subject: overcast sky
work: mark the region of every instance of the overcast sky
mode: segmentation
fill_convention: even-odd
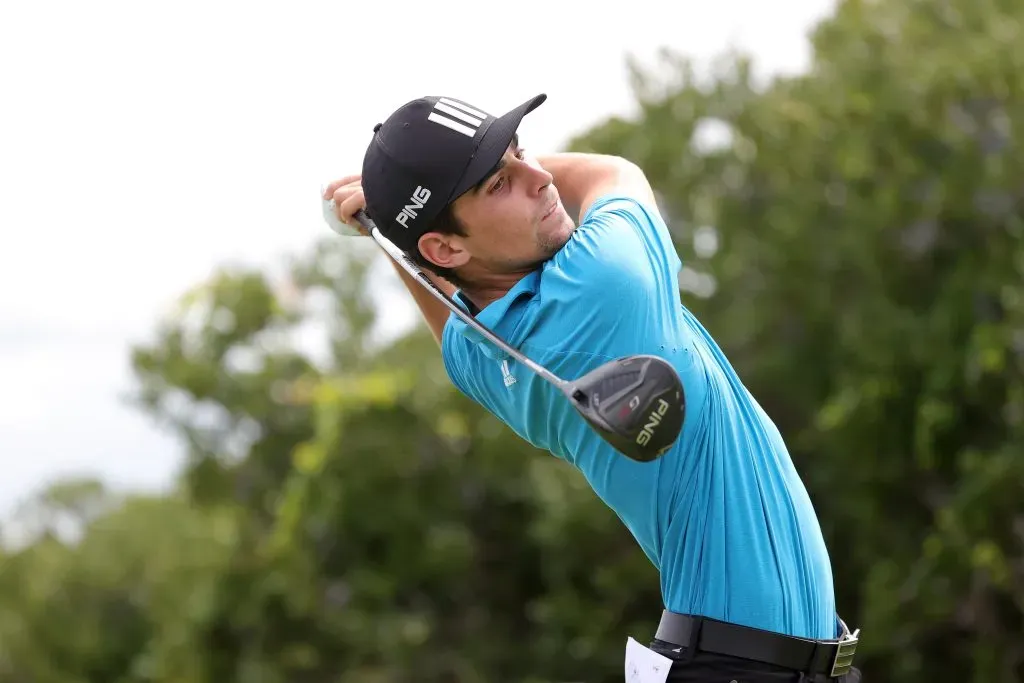
[[[807,28],[833,8],[832,0],[716,0],[712,2],[631,0],[599,13],[592,2],[521,0],[515,3],[318,1],[282,3],[180,0],[173,2],[4,2],[0,21],[0,286],[0,516],[55,476],[95,473],[113,485],[150,488],[166,485],[179,463],[179,447],[120,398],[129,388],[128,345],[144,338],[178,295],[225,262],[276,263],[284,253],[300,251],[325,232],[317,199],[322,183],[357,170],[372,126],[405,101],[428,93],[457,96],[496,114],[541,91],[550,99],[525,122],[521,135],[530,151],[555,151],[571,136],[612,113],[631,113],[624,57],[630,53],[649,63],[662,45],[705,60],[734,45],[751,52],[762,71],[797,71],[808,61]]]

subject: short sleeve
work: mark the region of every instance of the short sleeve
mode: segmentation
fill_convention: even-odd
[[[642,304],[657,293],[677,292],[681,263],[667,228],[657,209],[631,197],[619,195],[607,195],[596,200],[585,215],[572,239],[552,260],[553,269],[560,273],[565,287],[584,291],[591,295],[602,292],[624,296],[631,292],[636,303]]]
[[[474,398],[468,389],[463,372],[466,361],[465,354],[466,346],[464,337],[457,331],[450,318],[442,330],[441,352],[443,365],[450,380],[459,391],[468,397]]]
[[[598,199],[584,217],[572,238],[553,259],[545,274],[542,294],[547,314],[558,318],[565,329],[565,340],[557,346],[562,349],[584,348],[593,353],[613,357],[633,353],[657,351],[666,332],[673,324],[679,304],[678,274],[681,264],[664,223],[656,210],[630,197],[610,195]]]
[[[581,222],[580,229],[584,231],[594,227],[629,228],[639,237],[650,260],[671,272],[677,273],[681,263],[669,230],[657,207],[625,195],[612,194],[600,197],[593,203]]]

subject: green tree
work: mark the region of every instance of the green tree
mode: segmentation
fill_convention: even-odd
[[[208,515],[187,504],[180,496],[120,498],[104,491],[95,481],[69,481],[45,490],[20,512],[15,522],[22,527],[26,517],[52,519],[69,509],[92,509],[88,517],[57,528],[34,527],[40,535],[27,545],[5,556],[0,574],[0,679],[14,683],[94,683],[189,680],[196,647],[194,625],[209,607],[209,595],[232,540],[232,520]]]
[[[1024,5],[1007,0],[849,0],[815,30],[813,66],[803,75],[758,82],[742,55],[725,55],[709,75],[668,51],[658,68],[634,71],[639,117],[609,120],[569,143],[570,149],[623,154],[648,170],[687,265],[680,280],[687,302],[721,343],[755,395],[784,432],[814,499],[832,549],[840,611],[864,632],[860,663],[871,681],[1010,681],[1024,679],[1024,381],[1022,197],[1024,118]],[[620,680],[624,637],[649,638],[660,606],[657,575],[627,533],[569,466],[531,448],[449,385],[433,339],[422,327],[386,345],[376,336],[383,310],[371,297],[370,269],[384,259],[369,240],[332,238],[292,261],[281,279],[256,269],[225,270],[187,294],[150,343],[133,352],[138,406],[179,437],[187,456],[179,487],[166,496],[121,498],[89,482],[70,482],[46,491],[23,511],[22,527],[38,535],[31,545],[4,550],[0,575],[0,680],[21,683],[226,683],[335,683]]]
[[[814,59],[809,74],[757,86],[744,59],[728,60],[711,79],[699,79],[686,62],[667,56],[672,78],[636,70],[642,112],[637,121],[610,121],[572,143],[575,149],[625,154],[649,171],[692,269],[681,282],[694,288],[693,307],[735,362],[754,393],[781,425],[811,490],[832,547],[841,611],[864,629],[863,662],[874,680],[1017,680],[1024,675],[1024,526],[1024,433],[1022,233],[1024,8],[1019,2],[891,1],[873,3],[848,1],[813,33]],[[711,120],[728,129],[728,144],[702,152],[699,133]],[[701,255],[709,240],[719,244],[714,254]]]
[[[257,272],[222,273],[183,299],[181,309],[164,324],[154,344],[136,351],[135,366],[140,378],[140,401],[180,434],[191,455],[184,482],[193,503],[230,511],[240,528],[226,572],[218,582],[206,620],[197,626],[203,682],[259,677],[261,681],[478,680],[544,680],[577,676],[581,666],[617,679],[621,650],[605,646],[609,637],[621,642],[624,623],[646,624],[658,605],[656,575],[614,518],[564,465],[532,450],[494,418],[458,394],[446,378],[435,342],[422,328],[384,348],[370,343],[376,320],[367,283],[366,240],[329,240],[293,263],[286,287]],[[326,339],[327,357],[316,363],[287,343],[271,344],[312,323]],[[567,535],[574,538],[574,554],[563,558]],[[287,437],[269,440],[287,419]],[[626,584],[645,585],[639,593],[619,589]],[[249,441],[238,438],[247,423]]]

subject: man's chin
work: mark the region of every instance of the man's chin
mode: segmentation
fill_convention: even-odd
[[[574,222],[569,219],[567,214],[562,211],[562,219],[557,229],[549,233],[543,241],[542,245],[552,256],[564,247],[570,240],[577,227]]]
[[[569,241],[568,236],[563,239],[561,233],[557,238],[542,241],[538,244],[541,254],[540,258],[535,261],[533,265],[533,269],[538,269],[553,258],[558,252],[562,250]]]

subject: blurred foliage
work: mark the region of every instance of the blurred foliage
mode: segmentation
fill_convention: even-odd
[[[573,150],[623,154],[646,168],[687,263],[680,280],[688,303],[719,341],[786,436],[817,507],[830,545],[842,615],[864,631],[859,663],[870,681],[1011,681],[1024,679],[1024,393],[1024,4],[1007,0],[883,0],[845,3],[813,32],[814,58],[808,73],[760,84],[743,56],[725,57],[710,76],[668,51],[659,68],[633,70],[639,118],[608,121],[570,143]],[[20,512],[17,526],[31,531],[33,542],[0,551],[0,681],[7,683],[341,683],[619,681],[625,637],[650,638],[660,609],[657,576],[621,525],[568,466],[532,449],[449,386],[433,340],[421,327],[382,347],[373,340],[383,312],[372,305],[368,267],[383,258],[364,241],[329,239],[290,265],[288,277],[228,269],[187,294],[150,343],[133,352],[138,405],[181,439],[188,456],[179,486],[165,497],[117,497],[95,482],[65,482],[41,494]]]

